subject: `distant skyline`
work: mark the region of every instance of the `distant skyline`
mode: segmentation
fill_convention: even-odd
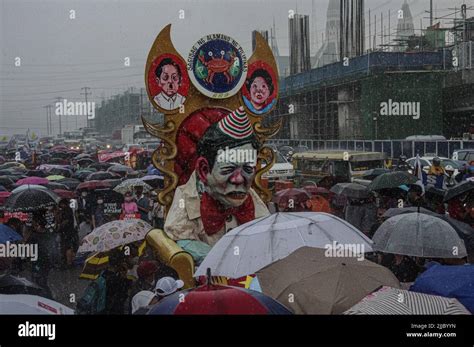
[[[251,56],[251,30],[270,30],[275,19],[278,47],[281,55],[288,55],[288,11],[293,10],[303,14],[312,15],[312,0],[102,0],[0,0],[0,136],[26,132],[27,128],[39,134],[46,135],[46,112],[43,106],[54,103],[57,96],[73,101],[84,101],[81,88],[86,86],[91,88],[89,101],[100,102],[102,97],[106,98],[122,92],[129,87],[144,88],[144,67],[148,52],[156,36],[165,25],[172,23],[171,35],[174,45],[184,58],[197,39],[209,33],[224,33],[236,39],[246,51],[247,56]],[[402,6],[404,0],[366,0],[366,13],[371,8],[372,18],[376,13],[379,22],[381,11],[385,14],[384,23],[388,25],[388,10],[391,10],[392,39],[394,38],[397,21],[396,13]],[[428,14],[429,0],[408,0],[414,20],[415,30],[419,30],[421,18],[425,27],[429,24]],[[310,23],[310,28],[316,28],[317,42],[321,45],[321,35],[325,30],[327,5],[329,0],[316,0],[315,23]],[[434,0],[435,17],[447,15],[453,12],[449,8],[460,7],[463,2],[474,7],[474,0]],[[63,131],[75,129],[75,116],[63,120]],[[125,57],[130,58],[130,67],[123,66]],[[15,66],[15,57],[21,58],[21,66]],[[184,10],[184,19],[180,19],[180,10]],[[56,119],[53,124],[56,133],[58,128]],[[78,126],[84,126],[85,119],[81,120]],[[474,11],[468,11],[469,16],[474,15]],[[71,14],[75,14],[75,19],[70,18]],[[381,29],[378,22],[377,33]],[[311,54],[316,54],[313,46]]]

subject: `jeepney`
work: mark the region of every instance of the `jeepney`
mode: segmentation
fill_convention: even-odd
[[[315,184],[325,187],[330,187],[335,184],[345,182],[353,182],[360,179],[371,170],[377,168],[384,168],[384,163],[387,157],[385,153],[377,152],[337,151],[309,151],[305,152],[297,153],[292,156],[293,165],[295,170],[295,182],[297,186],[302,186],[310,184]]]

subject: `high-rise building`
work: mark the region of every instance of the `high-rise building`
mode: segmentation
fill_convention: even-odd
[[[327,8],[326,25],[325,36],[321,46],[317,52],[315,58],[315,63],[313,67],[319,67],[336,62],[339,58],[339,37],[340,21],[339,6],[340,0],[330,0]]]
[[[310,45],[309,22],[309,16],[307,15],[294,14],[289,20],[289,35],[290,57],[290,74],[297,74],[308,70],[311,68],[310,63]]]
[[[365,35],[364,0],[340,0],[341,7],[339,12],[340,18],[340,34],[339,38],[340,46],[339,59],[341,60],[346,57],[350,58],[362,55],[365,49]]]
[[[253,30],[252,33],[252,52],[255,51],[256,47],[256,33],[259,32],[267,42],[268,44],[269,40],[268,30]]]
[[[397,45],[394,49],[396,51],[402,51],[406,50],[408,38],[415,35],[414,26],[413,20],[410,8],[406,0],[405,0],[398,14],[398,18],[396,39]]]

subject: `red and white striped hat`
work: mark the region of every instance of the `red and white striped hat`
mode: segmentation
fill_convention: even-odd
[[[253,129],[250,121],[242,106],[235,111],[229,114],[218,122],[218,128],[225,134],[235,139],[243,139],[248,137],[253,134]]]

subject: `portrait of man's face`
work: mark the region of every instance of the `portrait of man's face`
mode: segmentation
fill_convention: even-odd
[[[181,83],[181,79],[176,67],[170,64],[163,66],[162,71],[160,75],[157,79],[157,82],[162,89],[162,90],[167,96],[171,97],[176,94]]]
[[[264,78],[260,77],[256,77],[252,83],[250,87],[250,91],[251,101],[255,108],[258,109],[262,107],[263,106],[270,95],[270,90],[268,85]]]
[[[243,204],[247,197],[256,173],[256,161],[246,161],[216,160],[212,169],[206,176],[207,180],[207,188],[210,195],[215,199],[225,206],[230,207],[237,207]],[[233,148],[234,150],[255,151],[254,156],[256,158],[256,151],[251,144],[247,144]]]

